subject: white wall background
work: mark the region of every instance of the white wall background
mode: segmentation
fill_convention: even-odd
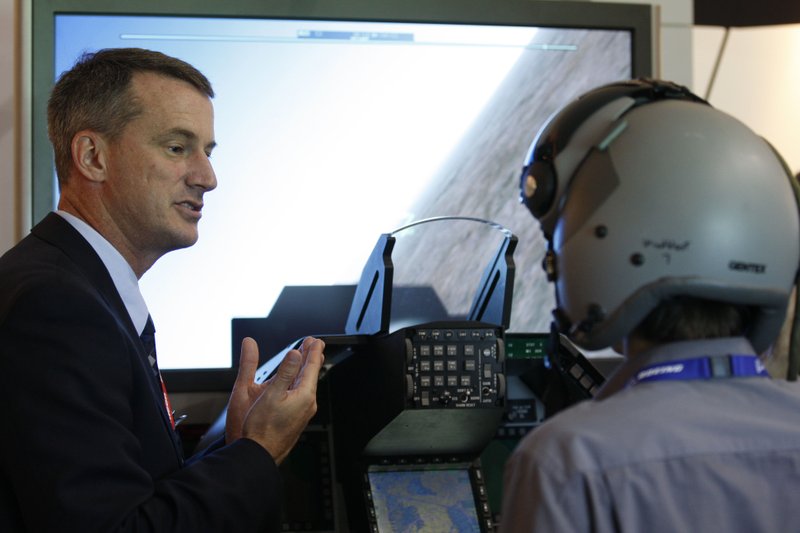
[[[694,63],[694,90],[707,98],[712,105],[738,118],[773,144],[782,155],[793,172],[797,174],[800,170],[800,92],[800,24],[730,29],[724,48],[725,29],[716,27],[695,27],[693,31],[695,44]],[[719,66],[713,84],[708,92],[714,65],[719,56]]]
[[[17,203],[20,195],[16,185],[19,173],[16,169],[18,151],[16,146],[17,132],[17,92],[15,88],[19,80],[16,60],[19,49],[16,28],[16,0],[1,0],[0,5],[0,74],[0,125],[0,254],[16,242],[19,231],[16,221],[18,212]]]

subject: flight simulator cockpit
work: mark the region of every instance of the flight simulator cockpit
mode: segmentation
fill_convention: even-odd
[[[604,378],[567,340],[547,332],[508,333],[513,293],[515,235],[500,225],[475,218],[441,217],[413,223],[379,237],[356,286],[291,288],[286,299],[280,298],[266,319],[233,319],[234,343],[263,332],[274,339],[287,322],[326,342],[326,359],[318,386],[318,412],[281,468],[284,480],[283,531],[399,532],[430,531],[493,532],[501,519],[503,464],[520,438],[555,411],[591,395]],[[282,360],[282,355],[301,341],[293,337],[286,348],[260,366],[256,381],[267,379]],[[302,317],[284,302],[305,298]],[[204,441],[212,440],[214,429],[224,427],[224,419],[214,425]],[[309,306],[319,310],[309,315]]]

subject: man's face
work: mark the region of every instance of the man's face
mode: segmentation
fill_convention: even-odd
[[[119,138],[109,144],[108,179],[105,190],[107,208],[121,234],[129,253],[140,259],[154,261],[167,252],[193,245],[197,240],[204,193],[216,188],[217,182],[209,157],[214,146],[213,108],[209,98],[186,82],[152,73],[136,73],[132,79],[131,90],[142,110],[142,114],[126,125]]]

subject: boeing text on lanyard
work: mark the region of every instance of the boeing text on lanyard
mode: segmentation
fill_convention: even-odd
[[[737,377],[769,377],[768,372],[758,357],[754,355],[723,355],[719,356],[702,357],[679,360],[649,366],[637,372],[628,385],[657,381],[680,380],[713,379]]]

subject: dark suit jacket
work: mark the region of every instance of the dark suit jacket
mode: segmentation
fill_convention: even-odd
[[[24,239],[0,259],[0,425],[3,436],[0,440],[0,532],[92,531],[127,531],[214,532],[262,531],[279,523],[279,475],[273,459],[255,442],[243,439],[186,464],[163,408],[163,399],[145,359],[144,349],[109,273],[92,248],[72,226],[56,214],[50,214]]]

